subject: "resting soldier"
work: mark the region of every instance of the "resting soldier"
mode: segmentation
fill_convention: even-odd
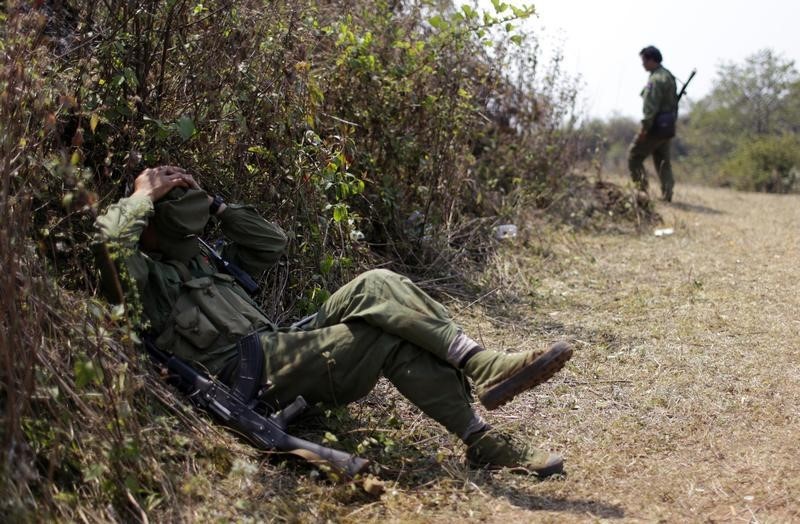
[[[277,410],[301,395],[311,404],[342,405],[366,396],[381,374],[420,409],[466,443],[469,464],[479,467],[509,467],[544,476],[563,471],[563,458],[516,443],[488,425],[472,408],[464,375],[474,382],[479,400],[488,409],[498,408],[516,395],[551,378],[573,354],[570,345],[560,341],[546,350],[510,354],[484,349],[455,324],[445,309],[405,277],[386,270],[367,271],[336,291],[305,325],[279,329],[269,320],[231,276],[219,273],[201,252],[197,239],[212,214],[219,222],[228,243],[224,248],[224,257],[256,277],[281,257],[287,241],[284,231],[260,217],[250,205],[228,205],[202,191],[193,177],[181,168],[164,166],[145,170],[136,178],[133,194],[115,204],[97,219],[98,239],[123,258],[128,276],[134,281],[145,319],[159,349],[176,354],[229,384],[239,364],[237,341],[248,335],[256,339],[265,354],[263,400]]]

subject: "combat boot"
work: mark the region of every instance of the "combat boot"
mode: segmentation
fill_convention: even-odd
[[[489,410],[497,409],[520,393],[546,381],[562,368],[571,357],[573,352],[572,347],[564,341],[554,343],[547,351],[532,350],[519,353],[506,353],[488,350],[479,351],[470,357],[463,368],[466,375],[473,380],[479,401]]]
[[[532,448],[522,443],[516,443],[507,435],[492,429],[470,435],[466,441],[468,446],[466,454],[468,464],[472,467],[479,468],[494,469],[509,468],[512,472],[545,477],[563,472],[563,459],[560,455]]]

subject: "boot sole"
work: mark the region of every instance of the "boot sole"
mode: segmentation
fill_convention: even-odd
[[[490,471],[499,471],[504,469],[516,474],[532,475],[543,478],[558,474],[563,474],[564,470],[564,463],[562,458],[549,465],[544,466],[540,468],[527,468],[523,466],[504,466],[488,464],[478,464],[467,461],[468,466],[472,468],[478,468]]]
[[[484,407],[489,410],[497,409],[512,399],[517,395],[548,380],[563,367],[573,354],[573,348],[565,342],[557,342],[551,346],[549,350],[516,373],[503,381],[489,387],[478,395],[479,400]]]
[[[563,464],[564,466],[563,460],[559,460],[551,465],[535,469],[530,469],[522,467],[516,468],[509,468],[512,473],[532,475],[541,478],[545,478],[554,475],[563,474],[564,470]]]

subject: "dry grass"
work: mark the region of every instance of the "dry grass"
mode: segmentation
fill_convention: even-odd
[[[546,246],[532,237],[527,246],[499,256],[484,278],[491,293],[476,304],[451,303],[460,321],[490,347],[525,348],[563,337],[574,339],[578,352],[562,375],[488,416],[493,423],[566,455],[568,476],[542,482],[510,474],[469,471],[462,464],[462,446],[406,402],[384,381],[370,397],[341,414],[332,430],[347,444],[371,437],[381,441],[365,453],[383,464],[387,490],[380,498],[369,497],[355,485],[326,483],[298,466],[262,467],[261,458],[241,445],[241,460],[218,470],[217,479],[207,477],[211,468],[199,461],[182,481],[183,505],[155,510],[188,521],[247,519],[273,521],[501,522],[628,521],[732,521],[785,522],[800,519],[800,465],[796,445],[800,419],[797,262],[800,256],[797,226],[800,221],[800,198],[680,186],[674,204],[658,206],[667,227],[676,229],[673,236],[658,238],[649,230],[637,235],[556,233],[559,240]]]
[[[574,337],[580,350],[562,377],[510,406],[509,411],[525,419],[567,455],[570,474],[565,481],[527,485],[543,510],[495,501],[492,520],[583,520],[597,517],[654,520],[788,521],[800,518],[800,460],[797,454],[797,436],[800,432],[799,341],[797,262],[800,258],[798,197],[784,197],[680,186],[675,204],[658,206],[667,227],[674,227],[675,235],[658,239],[649,231],[639,236],[583,235],[555,248],[554,262],[540,265],[539,307],[531,310],[531,329]],[[499,324],[487,338],[498,341],[507,330]]]

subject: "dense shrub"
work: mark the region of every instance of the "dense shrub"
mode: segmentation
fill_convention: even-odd
[[[800,140],[794,135],[785,135],[781,136],[768,136],[745,142],[735,149],[735,153],[721,166],[724,179],[732,182],[737,189],[778,193],[788,193],[796,188],[798,173],[800,166]]]

